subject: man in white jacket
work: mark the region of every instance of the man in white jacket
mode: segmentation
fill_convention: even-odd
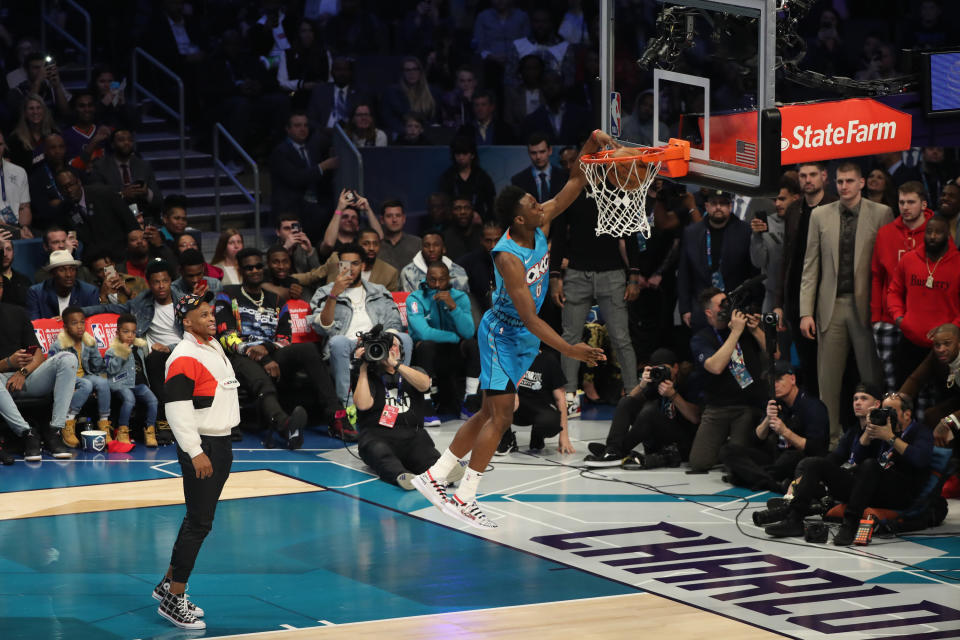
[[[173,549],[170,565],[165,576],[154,590],[153,597],[161,602],[158,613],[182,629],[204,629],[203,610],[186,598],[186,584],[203,541],[211,529],[217,504],[232,465],[231,429],[239,423],[238,383],[233,368],[215,337],[216,327],[213,308],[209,305],[210,293],[203,296],[185,295],[175,305],[176,319],[183,325],[183,339],[173,350],[166,363],[165,402],[166,415],[176,440],[178,456],[182,472],[186,514]]]

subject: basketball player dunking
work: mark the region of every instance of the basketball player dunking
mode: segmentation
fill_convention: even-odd
[[[449,447],[431,468],[413,479],[414,486],[436,506],[449,515],[478,528],[496,528],[496,524],[481,511],[475,497],[479,482],[503,434],[510,426],[515,406],[516,386],[537,355],[541,340],[564,355],[594,365],[605,358],[601,349],[582,343],[570,346],[537,315],[547,292],[549,269],[547,236],[551,222],[577,198],[586,184],[586,177],[578,167],[555,198],[541,204],[530,194],[514,186],[505,187],[497,197],[494,209],[507,231],[492,251],[495,268],[495,287],[492,306],[483,316],[477,332],[481,361],[480,387],[483,391],[482,408],[461,426]],[[467,454],[471,454],[469,466],[454,495],[448,497],[444,488],[448,474]],[[586,143],[580,155],[593,153],[608,145],[617,146],[605,132],[596,130]]]

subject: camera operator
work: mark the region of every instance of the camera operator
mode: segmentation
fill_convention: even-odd
[[[913,420],[913,405],[910,397],[891,392],[884,397],[881,408],[872,409],[863,428],[859,430],[850,429],[844,433],[835,449],[826,457],[811,458],[802,464],[802,475],[795,486],[784,520],[766,527],[765,532],[772,537],[803,536],[803,518],[808,514],[811,499],[815,497],[821,482],[826,486],[829,496],[846,504],[842,525],[833,538],[836,546],[849,546],[853,542],[863,511],[869,507],[900,509],[907,507],[919,493],[927,476],[933,445],[933,437],[929,428]]]
[[[684,397],[691,397],[687,377],[680,379],[678,359],[670,349],[660,348],[651,354],[649,365],[644,368],[640,382],[618,403],[605,444],[595,443],[588,444],[591,454],[584,458],[585,466],[593,468],[618,466],[622,464],[647,469],[665,466],[679,466],[681,460],[687,458],[701,417],[701,407]],[[631,451],[642,442],[645,454],[639,454]]]
[[[720,457],[727,470],[726,480],[732,484],[756,490],[765,489],[782,494],[793,477],[798,463],[805,457],[826,455],[829,444],[829,419],[825,405],[819,399],[809,395],[797,386],[795,372],[789,361],[779,360],[774,365],[774,392],[776,399],[768,400],[765,417],[755,429],[756,440],[750,445],[744,446],[731,443],[721,448]]]
[[[401,342],[395,334],[384,331],[382,325],[377,325],[370,331],[358,337],[358,348],[354,351],[356,380],[353,395],[357,410],[357,426],[359,433],[359,454],[362,460],[375,471],[383,481],[399,486],[406,490],[413,490],[412,478],[428,469],[441,457],[424,427],[424,393],[430,390],[431,379],[421,368],[402,365]],[[463,473],[463,467],[459,466],[454,472]],[[451,474],[449,481],[460,479]]]
[[[760,325],[760,314],[745,315],[740,309],[732,308],[725,292],[711,286],[700,293],[699,302],[704,312],[708,326],[698,331],[691,340],[690,346],[694,357],[706,373],[704,381],[705,405],[689,456],[690,473],[705,473],[717,463],[720,448],[729,438],[732,443],[746,446],[752,441],[754,428],[760,418],[760,410],[767,400],[762,379],[765,369],[765,334]]]

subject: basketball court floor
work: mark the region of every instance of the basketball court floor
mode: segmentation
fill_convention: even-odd
[[[680,469],[587,472],[578,468],[588,442],[605,436],[610,410],[590,409],[570,426],[577,455],[558,456],[554,439],[540,456],[525,453],[529,428],[517,429],[522,451],[495,459],[481,486],[481,502],[501,526],[490,533],[464,529],[430,506],[421,496],[378,481],[339,442],[314,432],[300,451],[265,450],[250,435],[236,445],[233,472],[190,584],[189,594],[206,609],[206,632],[182,632],[159,617],[150,593],[166,565],[183,513],[179,468],[172,447],[103,456],[81,453],[76,459],[0,468],[0,637],[5,639],[270,638],[514,638],[540,634],[552,638],[622,638],[649,635],[672,638],[960,638],[960,504],[934,535],[875,540],[869,547],[850,549],[767,540],[749,517],[769,496],[728,488],[718,473],[689,476]],[[440,448],[450,442],[459,420],[430,431]]]

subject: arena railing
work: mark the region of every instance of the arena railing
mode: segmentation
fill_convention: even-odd
[[[350,137],[343,129],[338,122],[333,129],[333,146],[339,161],[339,166],[334,177],[334,193],[339,194],[342,189],[347,188],[352,189],[363,195],[365,194],[364,187],[364,175],[363,158],[359,150]]]
[[[180,185],[181,193],[186,191],[185,103],[184,86],[182,79],[174,72],[142,48],[137,47],[132,51],[131,70],[132,83],[131,94],[131,100],[136,104],[138,92],[151,100],[154,104],[177,122],[179,139],[179,163]],[[175,82],[178,92],[178,100],[177,109],[172,108],[156,95],[139,82],[139,74],[138,61],[141,58]]]
[[[221,233],[221,220],[220,197],[221,193],[220,178],[221,170],[236,186],[248,201],[252,203],[254,211],[255,243],[256,248],[260,249],[261,237],[261,200],[260,173],[256,162],[224,127],[221,123],[217,122],[214,126],[212,135],[213,151],[215,222],[216,233]],[[221,159],[220,152],[220,141],[221,137],[232,146],[236,153],[252,168],[253,182],[253,191],[248,190],[224,164]]]
[[[43,51],[47,51],[47,29],[50,28],[71,44],[79,49],[84,56],[85,66],[85,81],[89,85],[91,81],[92,67],[92,21],[89,12],[73,0],[61,0],[56,3],[58,10],[65,11],[71,9],[81,15],[84,21],[84,38],[82,42],[65,30],[57,21],[55,13],[48,10],[49,0],[42,0],[41,7],[41,47]]]

